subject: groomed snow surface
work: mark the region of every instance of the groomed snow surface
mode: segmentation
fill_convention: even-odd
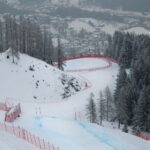
[[[14,123],[15,126],[20,126],[31,132],[33,134],[45,139],[56,146],[59,146],[60,150],[149,150],[150,142],[144,140],[132,135],[124,133],[116,129],[112,129],[92,124],[87,123],[85,115],[85,109],[90,94],[92,91],[95,95],[96,103],[99,96],[100,90],[104,90],[106,86],[109,86],[113,93],[119,68],[119,66],[112,62],[112,66],[106,69],[91,72],[69,73],[73,76],[80,76],[87,81],[90,86],[91,83],[91,87],[87,89],[73,95],[69,98],[64,100],[65,101],[60,100],[56,102],[48,101],[41,100],[40,103],[32,101],[26,101],[26,96],[28,93],[27,88],[24,92],[13,95],[13,98],[19,98],[20,100],[22,111],[21,117],[17,119]],[[84,69],[88,67],[101,67],[107,64],[105,60],[87,58],[85,59],[71,60],[66,63],[67,64],[65,70],[72,69]],[[25,55],[22,55],[20,61],[23,63],[19,64],[23,67],[17,68],[18,73],[14,73],[16,77],[25,68],[27,64],[33,63],[39,65],[41,71],[43,68],[43,62],[39,60],[29,57]],[[59,84],[54,77],[56,72],[56,77],[58,71],[50,73],[51,71],[55,69],[48,65],[47,67],[49,68],[50,72],[44,72],[52,81],[53,77],[56,85]],[[16,142],[23,146],[22,141],[13,138],[14,141],[10,141],[4,138],[4,141],[8,141],[7,143],[11,143],[12,145],[16,146],[16,150],[20,150],[19,145],[18,148]],[[10,62],[4,63],[3,62],[3,66],[0,60],[0,67],[4,68],[1,70],[7,70],[10,66]],[[53,98],[58,98],[58,93],[53,90],[49,90],[50,95],[53,91]],[[41,91],[46,89],[44,87],[40,89],[39,97],[46,96]],[[6,90],[8,91],[4,91],[6,97],[11,93],[13,93],[13,91]],[[10,81],[9,85],[15,88],[16,82]],[[12,78],[8,75],[0,77],[3,79],[7,77],[9,81]],[[7,99],[7,103],[16,103],[16,101],[11,100]],[[8,83],[1,81],[3,86],[6,88],[4,84]],[[13,63],[13,73],[16,67]],[[20,89],[22,86],[23,80],[21,80]],[[78,121],[75,120],[75,112],[77,119]],[[38,77],[45,76],[45,75],[42,74]],[[13,137],[9,135],[8,139],[11,138]],[[2,134],[0,134],[0,138],[2,138]],[[31,148],[26,148],[21,150],[24,150]],[[34,87],[27,87],[31,89]],[[12,149],[6,148],[9,150],[14,150]],[[7,146],[5,143],[2,145]],[[26,60],[30,60],[28,63]],[[29,74],[30,77],[32,74]],[[0,93],[1,94],[4,96],[4,94]],[[26,77],[24,80],[26,81]],[[32,84],[29,85],[32,86]]]
[[[108,65],[108,62],[106,60],[98,58],[83,58],[81,59],[75,59],[66,61],[65,64],[66,65],[65,68],[66,72],[68,70],[74,69],[72,70],[88,69],[102,67],[104,67]]]
[[[18,138],[3,131],[0,131],[0,150],[37,150],[37,148],[30,144],[29,144],[23,140],[19,139]]]

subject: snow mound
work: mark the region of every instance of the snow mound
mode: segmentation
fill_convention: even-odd
[[[0,56],[0,67],[1,71],[0,78],[0,90],[1,92],[0,97],[4,99],[11,99],[27,101],[33,101],[31,100],[38,101],[58,101],[65,97],[68,97],[85,88],[85,80],[82,79],[78,76],[73,76],[62,72],[48,64],[40,60],[36,59],[24,54],[19,54],[19,59],[15,60],[15,63],[12,63],[12,57],[8,51],[4,52],[6,53],[1,53]]]

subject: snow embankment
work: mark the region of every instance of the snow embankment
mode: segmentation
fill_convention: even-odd
[[[24,54],[20,54],[20,59],[16,61],[15,59],[16,63],[12,63],[12,56],[7,57],[8,53],[6,52],[0,54],[0,67],[1,71],[0,78],[0,92],[1,90],[0,98],[5,100],[6,98],[11,100],[16,99],[14,100],[27,101],[39,101],[37,102],[44,101],[58,101],[65,97],[65,98],[70,96],[74,94],[83,89],[84,89],[86,82],[78,76],[74,76],[66,74],[67,73],[62,72],[48,64],[40,60],[36,59]]]

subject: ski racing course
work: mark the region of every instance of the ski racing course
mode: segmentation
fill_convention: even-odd
[[[106,86],[109,86],[113,93],[115,86],[116,80],[119,68],[118,64],[113,60],[108,58],[93,56],[82,56],[84,57],[71,58],[65,59],[65,71],[71,74],[77,74],[82,77],[86,79],[88,83],[88,87],[76,94],[64,100],[56,100],[57,102],[55,104],[54,100],[37,102],[30,102],[20,101],[22,109],[22,113],[21,117],[14,122],[14,126],[20,126],[33,134],[42,138],[57,147],[61,150],[149,150],[150,142],[148,142],[135,136],[128,134],[126,134],[116,129],[112,129],[106,128],[93,124],[87,123],[85,111],[89,96],[92,91],[95,95],[95,99],[98,99],[100,91],[105,89]]]

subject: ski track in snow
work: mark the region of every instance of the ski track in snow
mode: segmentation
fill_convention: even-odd
[[[108,132],[104,130],[102,136],[100,136],[95,132],[91,129],[90,129],[88,125],[81,122],[78,122],[79,126],[80,126],[85,129],[88,133],[92,135],[101,142],[104,143],[109,146],[114,150],[134,150],[132,149],[131,149],[128,147],[124,145],[118,143],[120,142],[117,142],[117,139],[113,137],[109,134],[108,133]]]

